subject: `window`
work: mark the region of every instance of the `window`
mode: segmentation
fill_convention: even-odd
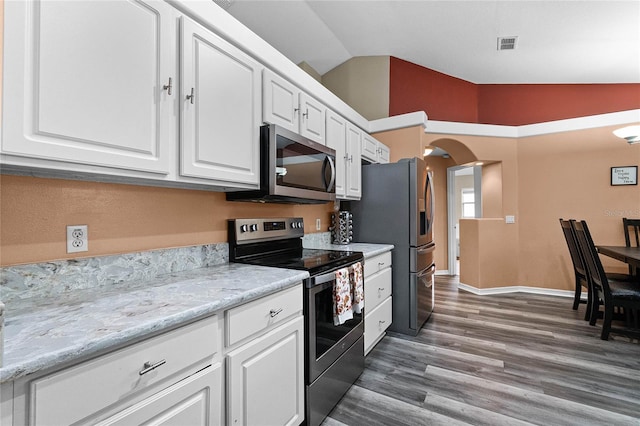
[[[473,188],[463,188],[461,193],[462,209],[462,218],[475,218],[475,197]]]

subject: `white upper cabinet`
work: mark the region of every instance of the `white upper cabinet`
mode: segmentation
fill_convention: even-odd
[[[346,194],[346,120],[329,109],[326,116],[326,140],[327,146],[335,150],[336,154],[336,176],[335,185],[337,198],[344,198]]]
[[[365,134],[362,139],[362,157],[372,162],[377,162],[378,150],[378,141],[370,135]]]
[[[132,1],[68,2],[41,1],[5,3],[4,84],[2,154],[148,172],[165,175],[170,173],[173,155],[170,151],[175,123],[172,119],[172,100],[176,96],[175,78],[175,10],[165,2]]]
[[[259,133],[261,106],[261,65],[226,41],[187,18],[182,16],[181,23],[182,31],[180,104],[181,124],[180,176],[203,178],[259,186]]]
[[[370,135],[365,133],[362,139],[362,158],[363,158],[373,163],[388,163],[390,151],[388,147],[380,142]]]
[[[380,142],[378,142],[378,163],[389,163],[390,159],[390,148]]]
[[[350,199],[361,199],[361,149],[362,131],[354,125],[347,121],[346,154],[346,197]]]
[[[325,144],[325,120],[326,108],[319,102],[312,98],[284,79],[265,68],[263,79],[263,121],[281,126],[319,143]]]
[[[326,123],[326,134],[327,146],[336,151],[336,197],[340,199],[360,199],[361,195],[361,142],[362,134],[361,130],[331,110],[327,110]]]

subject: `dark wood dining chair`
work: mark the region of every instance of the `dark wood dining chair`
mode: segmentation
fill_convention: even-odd
[[[586,303],[586,310],[584,319],[589,321],[592,308],[592,292],[589,285],[586,268],[584,263],[583,256],[577,242],[575,232],[571,226],[570,221],[560,218],[559,220],[568,248],[574,269],[575,283],[575,287],[573,305],[573,310],[577,310],[580,303]],[[628,274],[611,273],[607,273],[608,280],[627,281],[631,280]],[[587,291],[587,301],[582,300],[582,290],[583,286]]]
[[[625,243],[627,247],[640,247],[640,219],[633,219],[623,218],[623,223],[625,239]],[[629,265],[629,274],[637,276],[640,275],[634,266]]]
[[[571,220],[570,223],[575,233],[586,268],[589,284],[593,292],[592,297],[592,308],[590,316],[590,324],[595,325],[599,310],[600,303],[604,305],[603,320],[601,339],[607,340],[611,332],[628,335],[634,338],[640,338],[640,330],[638,326],[638,314],[640,314],[640,286],[631,282],[610,281],[605,273],[596,248],[586,222]],[[626,319],[627,328],[612,328],[615,307],[623,309]]]

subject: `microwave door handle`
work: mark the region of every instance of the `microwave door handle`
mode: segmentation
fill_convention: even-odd
[[[323,172],[323,179],[325,183],[326,189],[327,191],[331,191],[333,187],[335,182],[336,174],[335,166],[333,160],[328,154],[325,158],[322,170]],[[325,174],[326,167],[327,163],[328,163],[331,168],[331,176],[330,180],[328,184],[326,183]]]

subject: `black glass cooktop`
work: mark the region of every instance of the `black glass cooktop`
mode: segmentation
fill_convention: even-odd
[[[319,249],[301,249],[296,251],[260,256],[255,256],[248,259],[236,259],[236,262],[247,263],[257,265],[283,268],[309,271],[311,275],[317,274],[357,262],[363,260],[363,255],[361,252],[345,251],[338,251]]]

